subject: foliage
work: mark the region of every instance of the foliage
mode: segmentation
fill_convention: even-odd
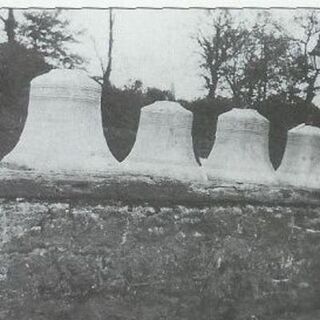
[[[207,37],[202,35],[197,38],[198,43],[203,52],[201,54],[202,58],[202,62],[200,66],[204,72],[202,75],[205,81],[205,86],[208,90],[208,94],[211,98],[215,98],[219,82],[222,76],[222,67],[224,63],[228,60],[228,51],[232,45],[231,40],[232,35],[234,34],[235,30],[231,25],[231,17],[228,11],[224,11],[219,13],[219,14],[214,21],[212,26],[213,34]]]
[[[150,100],[155,101],[167,100],[168,101],[174,101],[175,99],[174,95],[173,94],[170,90],[163,90],[153,87],[148,87],[145,94]]]
[[[8,93],[14,95],[16,88],[20,88],[24,86],[29,84],[32,79],[42,73],[49,71],[50,67],[45,62],[43,58],[37,53],[31,50],[27,49],[21,45],[17,43],[4,43],[0,45],[0,91],[2,95]]]
[[[212,15],[213,22],[210,33],[205,36],[201,35],[197,39],[201,50],[202,60],[200,66],[204,71],[205,86],[208,90],[208,96],[213,97],[219,92],[231,96],[238,107],[246,107],[257,108],[270,96],[284,94],[291,100],[297,97],[303,98],[308,104],[312,101],[318,89],[316,82],[320,73],[320,66],[318,66],[316,57],[320,55],[320,37],[317,45],[313,49],[315,37],[320,36],[319,13],[315,11],[310,11],[303,15],[298,15],[294,18],[295,30],[299,30],[296,37],[291,36],[289,31],[283,26],[272,19],[270,13],[264,12],[259,12],[253,25],[249,26],[242,22],[237,22],[235,16],[225,11],[215,11]]]
[[[256,108],[271,95],[278,94],[286,89],[285,76],[286,78],[288,41],[282,33],[276,33],[272,26],[269,31],[270,23],[267,15],[260,24],[258,21],[253,27],[249,36],[244,33],[247,38],[246,42],[249,43],[243,48],[244,62],[242,68],[242,76],[238,82],[238,89],[239,94],[234,94],[234,98],[237,105]],[[226,72],[224,77],[228,78],[228,72]],[[234,73],[238,72],[234,69]]]
[[[209,97],[198,99],[191,102],[183,101],[179,101],[185,108],[193,112],[193,123],[192,130],[193,146],[195,155],[198,162],[200,162],[200,158],[207,158],[213,146],[215,138],[217,120],[219,115],[224,112],[229,111],[232,107],[232,101],[231,99],[218,96],[214,98]]]
[[[291,96],[296,95],[303,98],[308,103],[312,102],[312,101],[320,87],[315,85],[320,73],[320,66],[318,65],[316,57],[320,55],[320,14],[316,11],[312,11],[306,14],[302,14],[294,16],[294,21],[296,25],[302,32],[302,37],[292,37],[291,41],[292,47],[290,52],[292,61],[292,65],[288,73],[288,77],[290,77],[292,82]],[[319,37],[317,45],[313,48],[313,41],[315,37]]]
[[[17,41],[24,45],[27,49],[32,49],[40,53],[51,64],[57,67],[73,68],[81,65],[85,62],[83,58],[76,54],[72,53],[68,45],[77,42],[76,37],[82,33],[70,31],[70,21],[61,17],[62,11],[57,9],[52,11],[47,10],[27,11],[23,12],[24,21],[17,26]]]
[[[260,107],[258,111],[270,121],[269,140],[269,152],[271,161],[274,167],[278,169],[285,150],[288,130],[302,123],[313,125],[320,127],[320,109],[311,103],[308,103],[303,99],[299,97],[295,97],[289,100],[283,95],[275,95],[269,97]]]
[[[232,95],[235,105],[239,107],[248,107],[255,108],[271,94],[276,94],[285,89],[279,84],[283,83],[283,79],[286,75],[287,67],[287,59],[289,43],[287,38],[280,27],[272,22],[268,14],[260,15],[256,22],[250,29],[242,23],[236,23],[234,17],[227,11],[217,12],[213,17],[213,21],[212,34],[198,38],[198,42],[202,51],[203,62],[201,66],[205,71],[207,75],[204,75],[209,96],[214,98],[217,91],[224,92]]]

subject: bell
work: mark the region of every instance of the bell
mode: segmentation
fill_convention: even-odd
[[[275,173],[269,158],[268,147],[268,135],[269,125],[268,121],[255,110],[234,108],[230,111],[224,113],[219,116],[218,120],[215,144],[207,160],[204,165],[209,180],[213,181],[216,180],[230,181],[240,183],[247,183],[266,184],[273,183],[275,179]]]
[[[81,71],[56,69],[34,79],[31,83],[31,88],[28,115],[24,129],[17,145],[11,153],[2,160],[8,165],[43,171],[74,171],[92,172],[109,170],[117,164],[109,150],[103,134],[100,106],[100,100],[101,90],[99,85],[88,77],[85,72]]]
[[[183,180],[197,180],[201,179],[202,175],[200,168],[195,159],[193,149],[191,132],[192,124],[192,113],[184,108],[179,104],[175,102],[163,101],[159,101],[143,108],[141,113],[140,120],[135,143],[131,152],[124,162],[124,169],[131,173]]]
[[[320,128],[309,125],[302,124],[290,130],[289,129],[287,144],[282,162],[277,172],[277,178],[281,184],[305,188],[320,189]]]

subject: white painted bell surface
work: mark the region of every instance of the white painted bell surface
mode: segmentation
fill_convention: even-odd
[[[192,126],[192,113],[184,108],[179,104],[175,102],[163,101],[158,101],[142,109],[140,119],[139,126],[134,147],[129,155],[123,163],[126,170],[132,173],[184,180],[202,180],[203,174],[195,159],[193,149],[191,132]]]
[[[320,189],[320,128],[303,124],[289,130],[286,148],[282,162],[277,172],[277,177],[280,183],[285,185],[289,185],[306,188]]]
[[[242,183],[250,183],[267,184],[275,182],[275,172],[269,159],[268,140],[269,122],[255,110],[234,108],[232,110],[220,115],[218,120],[215,144],[208,158],[203,165],[206,171],[209,180],[224,180]]]
[[[24,129],[17,145],[13,151],[3,159],[3,162],[42,171],[77,171],[92,172],[109,170],[118,164],[110,152],[104,137],[101,118],[100,103],[101,88],[98,84],[88,77],[84,71],[56,69],[34,79],[31,84],[31,88],[28,115]]]

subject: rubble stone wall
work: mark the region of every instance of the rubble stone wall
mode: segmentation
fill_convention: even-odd
[[[25,320],[47,320],[70,319],[74,320],[123,319],[171,319],[175,320],[198,319],[259,319],[314,320],[319,318],[320,272],[320,202],[319,193],[268,187],[222,185],[211,188],[150,180],[140,181],[126,177],[104,179],[92,178],[80,184],[80,178],[61,177],[53,183],[52,179],[17,175],[13,171],[0,183],[0,319]],[[120,185],[124,186],[116,197],[110,190],[120,190]],[[126,190],[132,190],[130,197]]]

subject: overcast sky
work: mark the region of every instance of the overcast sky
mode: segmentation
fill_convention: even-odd
[[[146,9],[134,10],[114,10],[115,21],[114,28],[114,43],[112,80],[115,84],[120,86],[126,83],[131,79],[141,79],[146,86],[154,86],[164,89],[170,89],[174,83],[176,96],[191,99],[205,93],[202,89],[203,84],[199,75],[199,57],[198,49],[193,38],[205,13],[201,10],[175,10],[171,9],[161,10],[150,10]],[[74,24],[83,22],[83,27],[87,29],[84,39],[86,46],[78,46],[83,55],[87,55],[91,60],[89,70],[93,73],[100,73],[99,61],[96,57],[93,42],[91,38],[95,39],[100,56],[106,59],[108,46],[108,11],[102,10],[81,10],[70,12]]]

